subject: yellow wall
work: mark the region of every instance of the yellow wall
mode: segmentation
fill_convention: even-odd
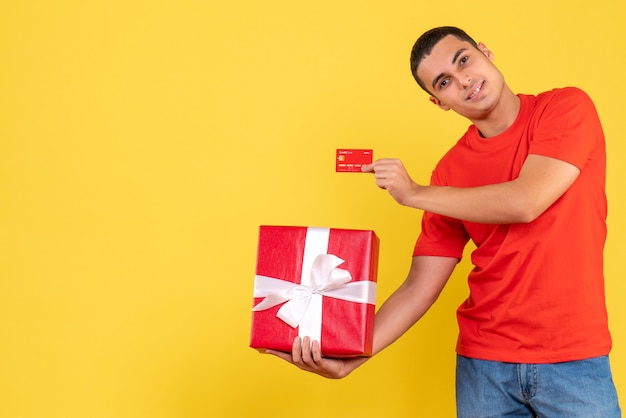
[[[431,27],[449,23],[463,27],[494,50],[498,64],[514,91],[534,93],[557,86],[574,85],[584,88],[594,99],[603,120],[608,143],[609,238],[606,249],[606,285],[614,342],[612,362],[623,405],[626,401],[626,304],[626,219],[626,148],[624,28],[625,6],[612,0],[503,2],[337,1],[203,1],[199,0],[13,1],[0,4],[0,416],[10,418],[339,417],[451,417],[454,413],[453,375],[456,328],[454,309],[465,298],[467,265],[464,261],[434,309],[400,341],[346,379],[335,382],[304,373],[271,356],[263,356],[248,347],[257,229],[260,224],[308,225],[374,229],[380,237],[379,304],[399,285],[406,273],[421,213],[397,206],[367,175],[334,173],[334,151],[340,147],[372,147],[376,156],[402,157],[415,179],[425,183],[436,160],[466,128],[466,120],[433,107],[414,83],[408,69],[408,54],[417,35]]]

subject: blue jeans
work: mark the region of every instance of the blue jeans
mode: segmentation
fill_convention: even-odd
[[[506,417],[571,418],[620,418],[621,414],[616,391],[612,378],[608,356],[570,362],[547,364],[528,364],[506,363],[472,359],[457,355],[456,388],[458,418],[502,418]]]

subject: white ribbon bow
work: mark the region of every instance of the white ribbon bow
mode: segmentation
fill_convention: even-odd
[[[255,276],[255,297],[266,297],[254,307],[252,311],[261,311],[287,301],[278,311],[276,316],[294,328],[297,327],[306,313],[309,304],[314,294],[351,300],[360,299],[358,294],[348,291],[356,286],[345,287],[353,278],[347,270],[336,268],[345,261],[333,254],[320,254],[315,258],[311,270],[310,286],[288,282],[282,280],[264,276]],[[362,282],[354,282],[357,286]],[[343,288],[344,291],[336,291]]]

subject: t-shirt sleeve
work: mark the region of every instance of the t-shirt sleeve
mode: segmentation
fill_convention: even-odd
[[[447,217],[428,212],[424,212],[422,220],[422,230],[416,242],[413,253],[414,256],[433,256],[452,257],[461,260],[464,248],[469,238],[467,233],[461,221]]]
[[[547,104],[544,110],[539,117],[529,148],[529,154],[541,155],[559,159],[570,163],[582,170],[599,141],[602,141],[604,137],[598,115],[593,102],[585,92],[577,88],[565,88],[556,93]]]
[[[464,226],[462,221],[452,218],[425,211],[422,218],[422,229],[414,247],[413,256],[433,256],[452,257],[460,260],[465,246],[469,240],[469,236]],[[431,185],[444,185],[445,183],[437,177],[436,169],[431,178]]]

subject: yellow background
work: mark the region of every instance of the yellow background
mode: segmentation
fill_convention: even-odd
[[[612,362],[623,405],[626,392],[626,262],[626,180],[624,4],[610,0],[439,2],[401,1],[194,1],[190,0],[34,1],[4,0],[0,5],[0,416],[10,418],[340,417],[453,417],[454,345],[457,333],[454,310],[466,295],[467,261],[461,264],[436,306],[405,337],[344,380],[334,381],[304,373],[272,356],[262,356],[248,346],[257,232],[259,224],[305,225],[374,229],[381,239],[378,305],[404,280],[422,213],[399,206],[366,175],[334,173],[336,148],[373,148],[375,157],[402,157],[416,181],[427,182],[434,164],[466,128],[466,120],[435,108],[410,77],[408,58],[414,39],[424,30],[443,24],[459,25],[491,48],[513,91],[531,93],[573,84],[586,90],[594,99],[604,124],[608,149],[609,236],[605,252],[607,300],[614,340]]]

